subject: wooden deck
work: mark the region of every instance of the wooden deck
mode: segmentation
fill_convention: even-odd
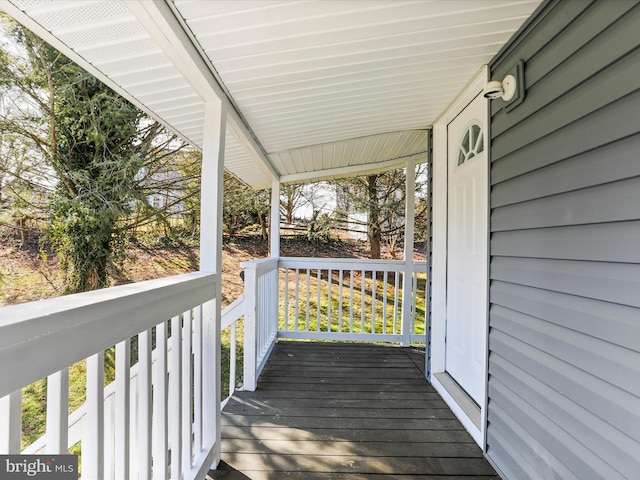
[[[210,472],[210,478],[230,480],[241,479],[376,479],[499,479],[494,470],[484,458],[481,451],[423,376],[424,353],[412,348],[372,345],[284,342],[276,346],[262,375],[256,392],[237,392],[225,407],[222,417],[222,462],[217,471]]]

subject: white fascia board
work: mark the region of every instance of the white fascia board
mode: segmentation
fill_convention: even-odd
[[[391,170],[397,168],[404,167],[409,160],[413,160],[417,163],[421,163],[428,160],[427,153],[423,152],[382,162],[349,166],[302,173],[297,174],[283,175],[279,180],[283,184],[310,183],[317,181],[358,176]]]
[[[206,102],[212,98],[212,94],[223,103],[228,114],[229,124],[238,140],[246,146],[257,161],[259,167],[273,180],[278,180],[279,176],[268,159],[264,150],[218,81],[206,62],[172,9],[165,1],[158,1],[148,2],[137,0],[126,0],[125,3],[137,19],[140,24],[151,36],[167,57]]]
[[[245,123],[238,114],[234,107],[230,106],[227,111],[228,115],[227,122],[227,127],[235,138],[256,160],[257,165],[267,176],[270,182],[279,181],[281,177],[276,171],[271,163],[266,156],[263,149],[252,134],[248,130]]]

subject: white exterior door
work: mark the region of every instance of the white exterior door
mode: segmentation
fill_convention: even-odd
[[[487,299],[487,233],[488,221],[487,208],[488,178],[486,124],[487,120],[487,100],[479,94],[462,112],[449,123],[447,128],[448,146],[448,209],[446,334],[445,367],[447,373],[480,405],[484,404],[485,386]]]

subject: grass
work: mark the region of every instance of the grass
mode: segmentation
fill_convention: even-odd
[[[58,295],[62,288],[62,279],[59,275],[52,276],[45,276],[42,271],[35,270],[31,267],[27,266],[20,266],[12,268],[10,271],[3,272],[0,276],[0,305],[7,305],[21,303],[21,299],[28,296],[30,299],[37,300],[48,298]]]

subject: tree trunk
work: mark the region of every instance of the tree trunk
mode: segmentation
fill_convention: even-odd
[[[259,213],[258,211],[258,218],[261,229],[262,240],[265,241],[268,239],[267,225],[265,219],[260,211]]]
[[[370,255],[371,259],[381,259],[381,231],[378,225],[371,224],[369,228],[370,250]]]
[[[395,234],[391,234],[388,238],[389,238],[387,242],[392,259],[395,260],[397,259],[397,255],[396,251],[398,243],[399,235]]]
[[[18,221],[21,238],[21,244],[25,244],[26,240],[25,235],[25,230],[24,219],[22,216]]]
[[[379,201],[377,193],[377,183],[378,175],[369,175],[367,178],[368,203],[369,207],[368,235],[370,243],[370,255],[371,259],[381,259],[381,246],[382,234],[379,221],[380,211]]]

